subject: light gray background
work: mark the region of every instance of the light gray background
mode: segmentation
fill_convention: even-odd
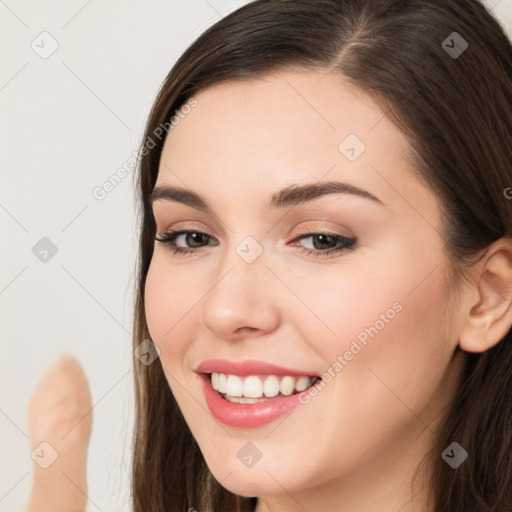
[[[32,464],[27,434],[27,408],[30,397],[41,376],[64,352],[78,357],[90,381],[94,422],[88,463],[89,511],[129,511],[130,445],[133,416],[133,374],[131,368],[131,334],[137,236],[133,195],[133,171],[101,201],[91,193],[127,162],[140,143],[146,117],[159,86],[179,55],[203,30],[245,1],[215,0],[159,1],[73,0],[49,2],[0,0],[1,66],[0,74],[1,156],[0,222],[3,237],[0,265],[0,343],[0,511],[21,512],[26,504],[32,479]],[[512,0],[490,0],[485,3],[496,15],[512,36]],[[32,252],[33,246],[45,236],[57,247],[57,253],[43,263]],[[32,43],[41,52],[51,50],[52,38],[59,44],[57,50],[45,60],[31,47]],[[52,36],[39,36],[44,30]]]

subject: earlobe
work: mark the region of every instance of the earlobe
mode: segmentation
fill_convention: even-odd
[[[512,323],[512,238],[504,237],[495,242],[490,248],[484,260],[480,262],[481,270],[475,283],[477,295],[477,302],[470,305],[461,330],[459,342],[460,348],[468,352],[483,352],[491,348],[501,341],[511,329]]]

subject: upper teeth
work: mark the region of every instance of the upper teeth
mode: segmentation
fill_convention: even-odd
[[[300,392],[310,387],[316,378],[311,378],[307,376],[293,377],[295,376],[278,376],[274,375],[264,376],[250,376],[242,377],[235,375],[230,375],[214,372],[210,375],[213,388],[219,392],[235,397],[260,398],[264,396],[269,397],[274,397],[280,393],[287,396],[295,392]]]

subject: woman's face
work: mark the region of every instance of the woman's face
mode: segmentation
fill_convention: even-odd
[[[452,358],[458,341],[454,319],[447,319],[448,289],[445,282],[439,202],[413,175],[404,157],[406,139],[371,98],[334,73],[288,71],[267,77],[217,85],[198,93],[195,106],[186,110],[165,141],[156,187],[174,187],[199,195],[206,208],[185,199],[185,195],[162,194],[152,203],[159,239],[169,230],[188,230],[197,234],[181,234],[169,245],[156,240],[145,289],[146,319],[170,387],[214,477],[228,490],[244,496],[290,494],[305,503],[313,490],[354,488],[402,473],[403,486],[410,485],[407,476],[431,440],[435,422],[456,387],[460,359]],[[288,395],[312,382],[302,377],[323,377],[310,391]],[[295,187],[320,187],[320,193],[291,194]],[[234,398],[226,399],[211,387],[210,375],[215,369],[214,385]],[[239,393],[251,396],[259,403],[240,403]],[[330,182],[346,183],[346,192],[339,186],[321,187]],[[173,245],[193,252],[175,254]],[[350,192],[351,186],[362,190],[362,196]]]

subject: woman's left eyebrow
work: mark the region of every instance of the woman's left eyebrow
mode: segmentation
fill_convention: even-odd
[[[352,195],[368,199],[380,204],[384,205],[383,201],[370,192],[355,185],[349,183],[333,181],[299,185],[293,184],[273,194],[267,204],[268,209],[275,209],[307,202],[329,194],[339,194]],[[214,213],[207,202],[199,195],[191,190],[174,186],[164,185],[156,187],[150,195],[150,205],[159,200],[166,200],[179,202],[192,207],[206,213]]]

